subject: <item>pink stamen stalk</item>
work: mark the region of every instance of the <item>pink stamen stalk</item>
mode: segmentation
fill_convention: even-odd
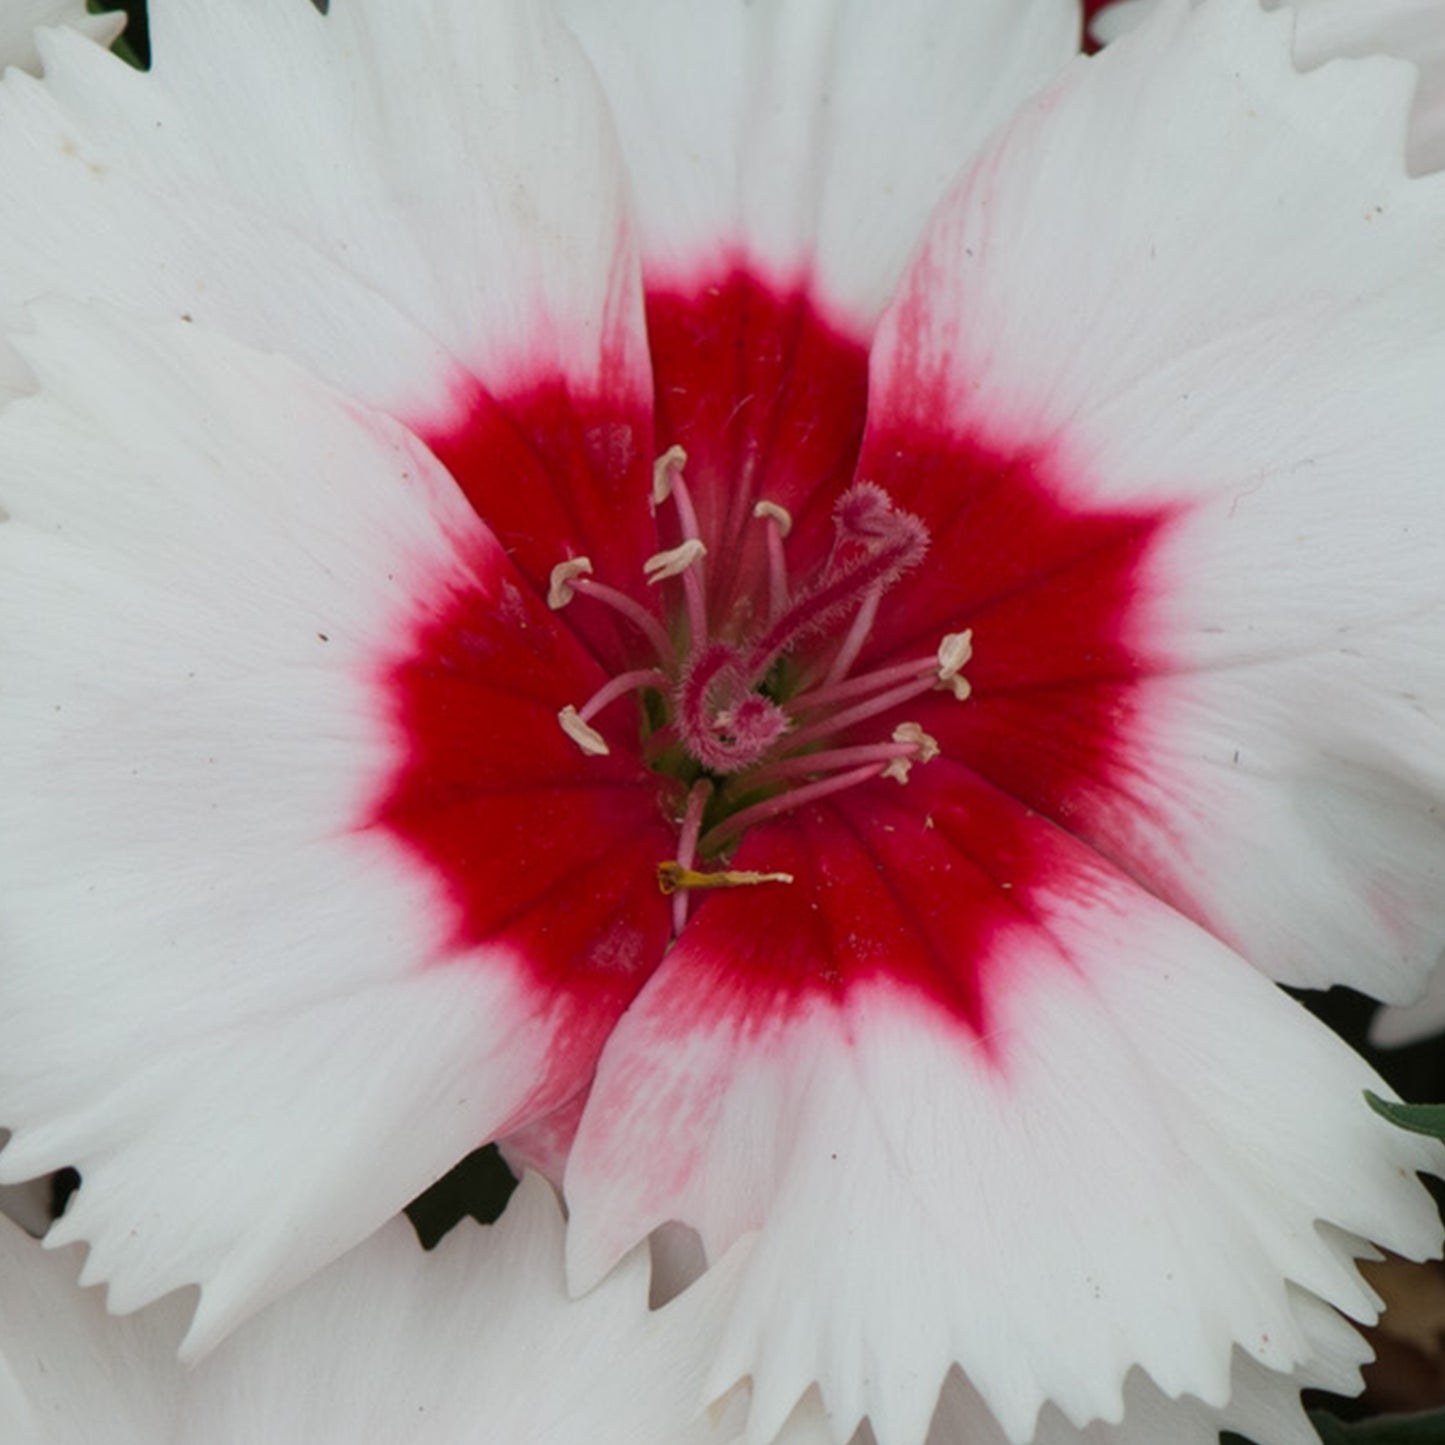
[[[788,734],[790,747],[802,746],[813,740],[840,732],[853,725],[884,712],[932,689],[934,679],[930,676],[871,697],[851,708],[835,713]]]
[[[667,675],[659,669],[640,669],[618,675],[605,684],[577,711],[582,722],[588,722],[612,702],[629,692],[643,688],[666,689],[670,683]]]
[[[785,710],[792,716],[805,715],[817,709],[871,694],[910,680],[927,680],[931,683],[937,680],[938,666],[936,658],[928,657],[893,665],[828,686],[823,686],[801,693],[785,704]]]
[[[882,588],[874,588],[864,599],[851,627],[824,680],[824,687],[840,682],[847,675],[858,656],[876,619],[882,594]]]
[[[703,853],[710,853],[753,826],[805,804],[842,791],[883,774],[885,764],[878,761],[797,789],[786,791],[726,818],[700,839],[699,848]]]
[[[713,791],[711,783],[703,780],[696,783],[689,792],[679,832],[677,862],[684,869],[692,869],[696,861],[701,825],[707,804]],[[674,935],[681,935],[687,921],[689,893],[687,889],[680,889],[672,896],[672,918]]]
[[[918,742],[894,742],[890,741],[824,750],[814,753],[790,756],[741,776],[738,780],[739,788],[749,790],[789,778],[817,773],[830,773],[867,763],[877,762],[885,764],[896,759],[917,757],[922,750]]]
[[[677,510],[683,541],[694,540],[702,540],[697,513],[684,478],[681,465],[669,469],[669,478],[671,486],[670,496]]]
[[[700,559],[688,566],[682,575],[691,633],[690,646],[694,653],[706,645],[708,634],[706,615],[706,602],[701,574],[702,563]]]
[[[788,582],[786,556],[782,526],[776,518],[769,517],[766,522],[767,530],[767,545],[769,568],[769,621],[775,621],[788,605]]]
[[[608,585],[584,576],[572,579],[570,584],[573,590],[588,598],[611,607],[626,617],[643,632],[665,665],[675,663],[675,653],[668,635],[656,616],[626,594]]]

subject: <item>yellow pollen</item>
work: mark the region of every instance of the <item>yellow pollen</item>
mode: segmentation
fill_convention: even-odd
[[[657,864],[658,889],[665,895],[671,895],[681,890],[734,888],[773,883],[791,884],[794,880],[793,874],[778,872],[758,872],[742,870],[728,870],[706,873],[689,869],[674,860]]]

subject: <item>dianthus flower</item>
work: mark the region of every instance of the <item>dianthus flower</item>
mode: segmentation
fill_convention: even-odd
[[[1373,1074],[1275,982],[1411,996],[1445,939],[1442,556],[1445,521],[1445,191],[1403,169],[1409,69],[1384,60],[1298,73],[1287,19],[1240,0],[1168,5],[1100,57],[1080,60],[1073,0],[907,0],[899,4],[645,0],[349,0],[324,19],[302,0],[156,0],[153,72],[139,75],[76,35],[44,39],[45,82],[11,73],[0,96],[0,166],[23,205],[0,224],[0,312],[13,341],[0,436],[0,1107],[6,1180],[74,1164],[84,1183],[48,1241],[82,1241],[118,1312],[199,1283],[191,1354],[373,1231],[474,1145],[493,1139],[564,1190],[570,1287],[585,1293],[662,1224],[691,1226],[711,1262],[748,1237],[698,1403],[747,1382],[750,1445],[792,1427],[918,1445],[937,1409],[949,1440],[1183,1442],[1260,1416],[1262,1445],[1308,1436],[1289,1404],[1298,1385],[1349,1378],[1375,1299],[1353,1266],[1369,1240],[1417,1258],[1439,1244],[1439,1220],[1413,1173],[1441,1157],[1363,1107]]]

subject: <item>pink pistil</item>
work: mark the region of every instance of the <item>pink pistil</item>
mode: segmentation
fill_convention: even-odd
[[[921,561],[928,544],[927,532],[920,521],[908,513],[890,512],[893,525],[889,533],[866,546],[837,545],[820,581],[799,591],[751,648],[745,668],[755,685],[776,659],[809,636],[826,629],[864,601],[875,588],[880,594]],[[841,561],[847,551],[855,552]]]
[[[712,643],[688,669],[676,691],[676,719],[687,753],[712,771],[727,774],[741,771],[761,759],[788,727],[788,719],[779,706],[752,690],[735,651],[722,643]]]

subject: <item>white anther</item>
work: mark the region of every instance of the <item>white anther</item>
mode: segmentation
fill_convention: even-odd
[[[779,504],[765,500],[756,503],[752,514],[754,518],[771,520],[777,525],[779,534],[783,538],[789,537],[793,524],[793,519],[787,509]]]
[[[604,738],[582,718],[574,706],[568,705],[558,713],[558,720],[562,729],[584,754],[591,756],[604,756],[610,754],[610,748]]]
[[[547,604],[553,610],[560,610],[573,600],[575,592],[571,584],[578,577],[593,574],[593,564],[584,556],[570,559],[554,566],[550,574]]]
[[[707,554],[707,548],[701,540],[694,538],[684,542],[677,547],[658,553],[644,561],[643,569],[649,583],[655,584],[665,579],[681,575]]]
[[[915,749],[913,754],[892,759],[883,771],[882,776],[892,778],[901,784],[907,781],[913,763],[926,764],[938,756],[940,750],[936,740],[915,723],[907,722],[896,727],[892,734],[892,742],[909,745]]]
[[[672,494],[674,474],[681,472],[687,461],[687,453],[680,445],[672,445],[654,464],[652,495],[652,503],[654,507],[661,505]]]
[[[956,700],[966,700],[971,694],[971,685],[961,674],[961,669],[971,660],[973,653],[971,629],[958,633],[945,635],[938,648],[938,685],[950,687]]]
[[[892,741],[901,744],[907,744],[916,748],[915,760],[924,764],[930,762],[939,755],[940,749],[936,739],[922,730],[920,725],[910,722],[905,722],[896,727],[892,735]]]

